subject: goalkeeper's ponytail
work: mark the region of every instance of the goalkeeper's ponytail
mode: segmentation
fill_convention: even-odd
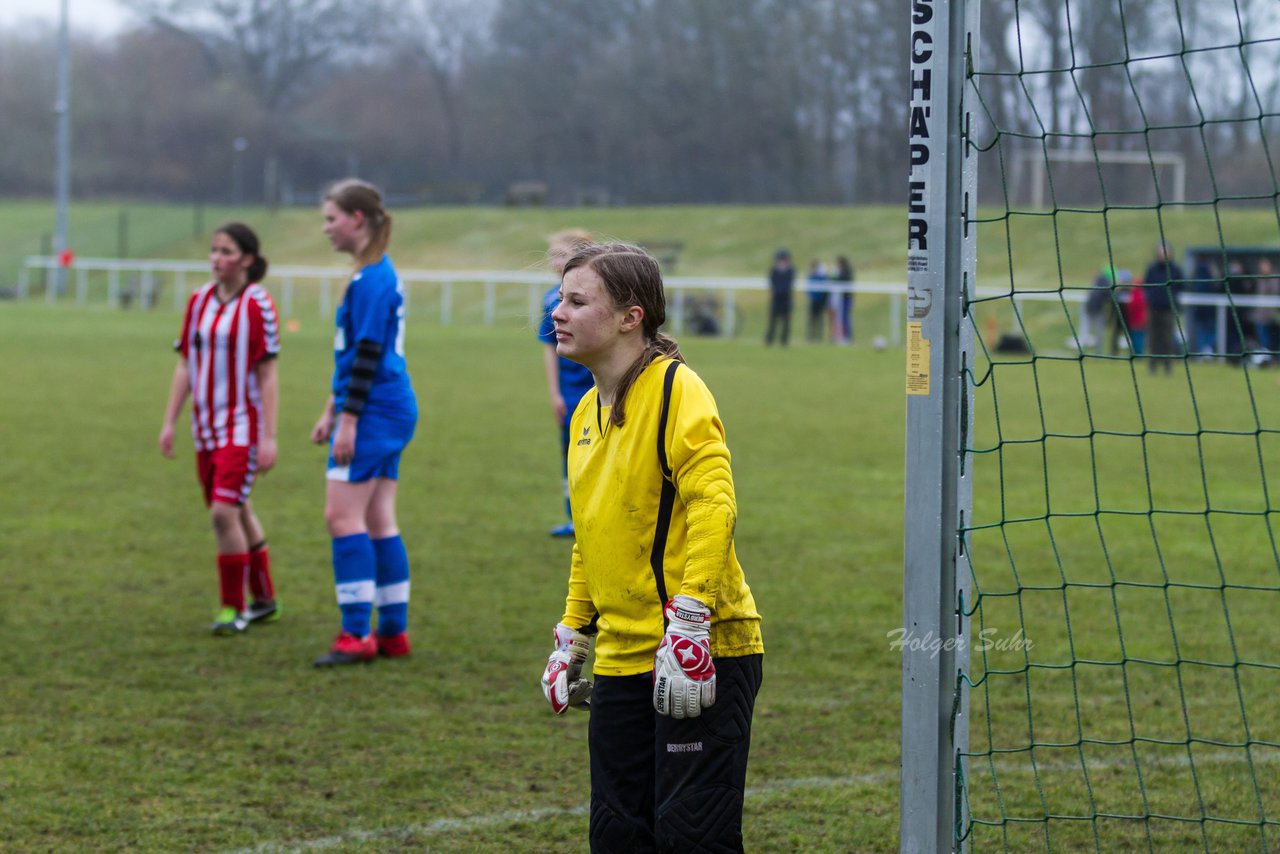
[[[564,274],[578,267],[586,267],[598,274],[616,307],[639,306],[643,312],[642,329],[645,341],[644,351],[626,371],[618,382],[610,412],[610,423],[620,427],[625,423],[625,399],[631,387],[642,372],[657,359],[664,357],[683,362],[683,357],[675,340],[659,331],[665,320],[665,295],[659,263],[641,247],[623,243],[589,244],[580,246],[566,264]]]

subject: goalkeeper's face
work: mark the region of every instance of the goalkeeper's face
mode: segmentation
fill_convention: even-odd
[[[560,288],[560,301],[552,313],[558,353],[562,356],[589,366],[604,359],[627,337],[637,333],[644,312],[637,306],[617,307],[598,274],[588,266],[574,267],[565,277]]]

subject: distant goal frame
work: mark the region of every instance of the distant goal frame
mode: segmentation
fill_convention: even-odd
[[[1044,148],[1037,152],[1026,152],[1018,154],[1016,174],[1025,177],[1028,189],[1028,203],[1032,210],[1045,210],[1045,197],[1051,162],[1078,164],[1111,164],[1145,166],[1154,169],[1161,166],[1171,167],[1173,171],[1169,196],[1164,198],[1164,186],[1157,176],[1153,176],[1153,183],[1162,200],[1169,203],[1181,204],[1186,202],[1187,165],[1185,154],[1170,150],[1136,150],[1057,148]]]

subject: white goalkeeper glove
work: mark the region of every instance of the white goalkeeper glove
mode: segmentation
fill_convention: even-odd
[[[709,645],[710,611],[703,603],[689,596],[679,595],[667,603],[665,610],[668,627],[655,655],[653,700],[655,709],[661,714],[679,719],[700,716],[701,710],[715,703],[715,668]]]
[[[553,635],[555,648],[549,657],[541,682],[544,695],[557,715],[563,714],[570,707],[585,710],[589,709],[592,690],[592,683],[581,678],[582,669],[588,655],[591,641],[590,637],[563,624],[556,624]]]

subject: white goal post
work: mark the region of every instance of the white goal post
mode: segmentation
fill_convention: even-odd
[[[1043,209],[1049,166],[1051,162],[1094,164],[1126,164],[1150,168],[1163,166],[1172,168],[1171,184],[1166,188],[1162,183],[1160,189],[1168,189],[1169,195],[1167,201],[1175,203],[1186,202],[1186,156],[1176,151],[1132,151],[1050,148],[1038,153],[1023,153],[1018,155],[1018,174],[1026,175],[1030,186],[1030,205],[1032,209]]]

